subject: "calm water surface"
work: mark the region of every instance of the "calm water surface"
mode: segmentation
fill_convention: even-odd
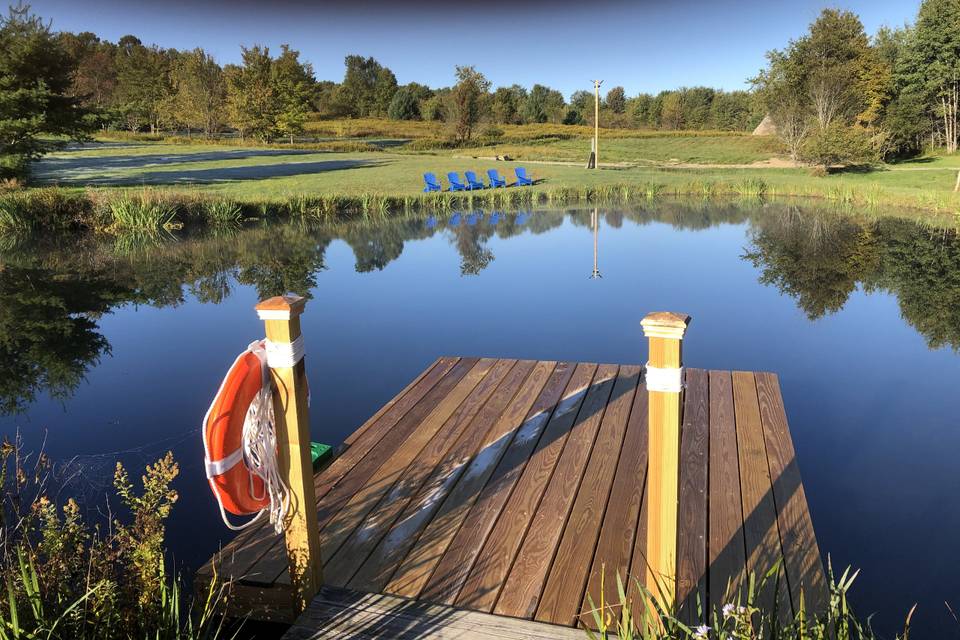
[[[43,446],[93,508],[103,502],[117,458],[136,468],[172,448],[181,464],[180,499],[169,526],[169,545],[185,568],[196,566],[229,538],[204,481],[198,425],[231,359],[263,330],[251,307],[259,298],[291,290],[311,297],[303,321],[312,391],[312,431],[315,440],[337,444],[440,354],[641,363],[647,352],[638,321],[650,310],[680,310],[694,316],[684,351],[689,366],[778,371],[820,548],[838,565],[863,568],[854,596],[862,614],[879,611],[875,624],[891,633],[915,601],[921,603],[915,618],[919,632],[959,633],[942,602],[960,605],[960,488],[958,394],[960,363],[960,243],[956,235],[895,218],[863,218],[783,204],[733,206],[665,202],[647,209],[599,211],[595,235],[591,210],[469,213],[312,229],[292,226],[236,231],[161,243],[75,241],[9,244],[0,249],[0,431],[20,435],[28,449]]]

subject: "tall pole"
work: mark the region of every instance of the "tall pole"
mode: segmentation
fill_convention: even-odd
[[[594,168],[599,170],[599,93],[599,89],[603,81],[601,80],[594,80],[595,96],[595,125],[594,148]]]
[[[268,363],[274,388],[274,416],[277,439],[277,449],[280,475],[290,491],[290,505],[284,524],[286,548],[292,585],[294,590],[294,608],[297,615],[302,611],[318,591],[322,581],[320,543],[310,445],[308,391],[302,349],[301,331],[300,318],[305,306],[305,298],[290,295],[274,297],[261,302],[255,307],[260,319],[264,321],[267,340],[283,349],[299,354],[299,360],[292,362],[293,358],[272,362],[268,346]]]

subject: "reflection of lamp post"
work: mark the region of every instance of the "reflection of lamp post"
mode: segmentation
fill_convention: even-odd
[[[598,210],[596,207],[592,213],[591,220],[593,235],[593,270],[591,274],[591,279],[596,279],[603,278],[598,268],[598,239],[599,221]]]

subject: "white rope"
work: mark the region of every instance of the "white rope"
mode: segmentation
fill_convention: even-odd
[[[272,383],[267,361],[268,357],[266,340],[252,342],[247,349],[259,358],[262,377],[261,389],[254,398],[245,416],[242,432],[242,448],[219,460],[211,460],[205,436],[204,441],[206,474],[208,479],[224,473],[242,460],[251,475],[249,488],[250,496],[257,500],[263,499],[265,495],[255,495],[252,476],[258,476],[264,483],[266,495],[269,499],[269,506],[247,522],[237,525],[230,522],[218,491],[214,488],[213,492],[217,500],[223,522],[229,529],[237,531],[245,529],[259,521],[266,511],[277,535],[284,531],[284,522],[290,506],[290,492],[280,476],[277,455],[277,440],[274,420]],[[221,395],[229,377],[229,373],[221,384],[217,396]],[[207,426],[212,405],[202,423]],[[234,366],[244,356],[245,352],[236,359]],[[302,359],[302,339],[299,346]]]
[[[266,362],[272,368],[293,368],[303,357],[305,352],[303,336],[301,335],[290,343],[279,343],[268,340],[264,340],[266,351]]]
[[[684,387],[684,370],[682,367],[678,368],[661,368],[653,367],[648,363],[646,366],[646,374],[645,378],[648,391],[668,392],[678,393],[682,391]]]
[[[277,457],[277,441],[274,417],[272,385],[268,364],[270,356],[268,340],[253,342],[248,349],[260,358],[263,380],[262,388],[251,403],[243,424],[243,460],[251,475],[251,495],[260,500],[265,496],[255,496],[253,492],[252,478],[254,474],[262,480],[269,500],[269,506],[266,510],[276,533],[281,534],[284,529],[284,522],[290,506],[290,491],[284,483],[279,471],[279,463]],[[302,340],[300,340],[300,349],[302,358]]]

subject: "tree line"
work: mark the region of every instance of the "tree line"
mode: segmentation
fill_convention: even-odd
[[[771,119],[791,156],[827,166],[865,162],[896,156],[912,155],[930,146],[953,154],[958,148],[958,105],[960,101],[960,0],[922,0],[915,23],[897,28],[882,27],[872,37],[867,35],[859,16],[849,11],[825,9],[810,26],[808,32],[782,49],[768,52],[768,65],[752,81],[757,99]]]

